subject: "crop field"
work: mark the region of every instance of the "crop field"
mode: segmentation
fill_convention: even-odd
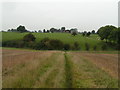
[[[2,70],[2,82],[3,88],[118,88],[118,54],[100,53],[79,52],[71,51],[66,52],[62,51],[35,51],[27,50],[9,49],[3,49],[3,54],[2,52],[3,57],[2,62],[3,63]]]
[[[85,50],[85,43],[88,43],[90,46],[90,50],[93,50],[93,48],[96,44],[97,48],[97,50],[102,50],[100,49],[103,44],[103,43],[100,39],[100,37],[96,34],[93,35],[93,34],[89,37],[83,37],[82,34],[79,34],[75,36],[73,36],[69,33],[33,33],[33,34],[36,38],[36,42],[40,42],[41,39],[42,41],[42,39],[47,37],[51,39],[56,39],[60,40],[64,43],[73,45],[74,42],[78,42],[80,46],[81,50]],[[22,40],[25,35],[29,33],[23,33],[9,32],[2,32],[2,39],[3,43],[5,41],[18,40]],[[108,47],[110,49],[108,50],[113,50],[113,49]]]

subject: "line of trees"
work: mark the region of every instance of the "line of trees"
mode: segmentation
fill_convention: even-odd
[[[72,31],[77,32],[77,28],[73,28],[69,30],[64,27],[61,27],[61,29],[51,28],[49,29],[51,30],[47,30],[43,29],[43,31],[41,30],[38,31],[38,33],[43,33],[41,32],[46,33],[60,33],[67,32],[65,33],[70,33],[74,32]],[[20,26],[16,28],[18,29],[8,29],[8,32],[18,32],[22,33],[27,32],[32,32],[37,33],[37,31],[30,31],[25,28],[25,26],[20,25]]]

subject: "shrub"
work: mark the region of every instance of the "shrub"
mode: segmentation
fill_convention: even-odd
[[[23,41],[30,42],[31,41],[35,41],[36,38],[35,37],[32,33],[30,33],[28,34],[23,37]]]
[[[79,50],[80,49],[79,44],[78,42],[74,42],[73,46],[73,50]]]
[[[93,48],[94,51],[95,49],[95,52],[97,48],[96,44]]]
[[[58,40],[53,40],[55,39],[51,40],[50,39],[49,46],[48,48],[54,50],[62,50],[63,49],[63,45],[62,41]]]
[[[70,44],[64,44],[64,50],[70,50]]]
[[[107,50],[107,45],[105,44],[104,43],[101,47],[102,50]]]
[[[87,43],[85,43],[85,47],[88,52],[90,48],[90,45]]]
[[[45,50],[62,50],[63,49],[63,45],[62,41],[58,40],[51,39],[47,38],[45,38],[42,40],[34,46],[35,49],[40,50],[40,49]]]
[[[17,41],[6,41],[2,43],[2,46],[7,47],[17,47]]]
[[[36,46],[35,44],[34,49],[38,50],[42,50],[40,49],[44,50],[48,50],[50,39],[49,38],[45,38],[40,41],[41,42],[36,43]]]

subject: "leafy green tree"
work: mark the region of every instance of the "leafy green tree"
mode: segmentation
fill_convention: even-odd
[[[64,32],[65,31],[65,27],[61,27],[61,32]]]
[[[88,37],[89,37],[91,33],[89,32],[85,35]]]
[[[30,33],[28,34],[23,37],[23,41],[29,42],[34,41],[35,41],[36,38],[35,37],[32,33]]]
[[[82,33],[83,38],[85,35],[85,33]]]
[[[18,28],[17,26],[17,31],[23,33],[24,32],[28,32],[25,28],[25,26],[21,26],[21,24]]]
[[[95,34],[95,30],[91,30],[93,31],[90,33]]]
[[[43,29],[43,32],[46,33],[46,31],[47,30]]]
[[[106,39],[106,43],[110,34],[113,29],[116,29],[116,27],[111,25],[107,25],[107,26],[102,27],[98,29],[98,33],[101,39],[102,40]]]
[[[110,33],[110,34],[108,38],[109,40],[117,43],[118,39],[118,28],[113,29]]]
[[[53,33],[57,30],[55,28],[51,28],[50,31],[52,33]]]

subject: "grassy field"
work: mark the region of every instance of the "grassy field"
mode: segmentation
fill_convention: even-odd
[[[46,37],[53,39],[57,39],[62,41],[63,43],[67,43],[72,45],[74,42],[78,42],[80,45],[81,50],[85,50],[85,43],[88,43],[90,46],[90,50],[93,50],[93,48],[96,44],[97,48],[97,50],[101,50],[101,46],[103,45],[103,42],[101,41],[99,36],[95,34],[94,36],[93,34],[89,37],[84,37],[80,34],[79,34],[75,36],[70,35],[72,34],[66,33],[33,33],[33,34],[36,38],[36,42],[40,42],[39,41]],[[19,40],[23,38],[23,36],[24,36],[28,33],[22,33],[8,32],[3,32],[2,35],[2,39],[3,43],[5,41],[15,40]],[[108,50],[114,50],[112,48],[108,47]]]
[[[3,75],[3,84],[2,82],[3,88],[51,88],[117,88],[118,86],[118,68],[118,54],[108,54],[100,53],[80,52],[76,52],[70,51],[66,52],[62,51],[35,51],[29,50],[9,49],[5,49],[4,47],[3,52],[3,66],[2,68],[3,72],[2,77]]]

